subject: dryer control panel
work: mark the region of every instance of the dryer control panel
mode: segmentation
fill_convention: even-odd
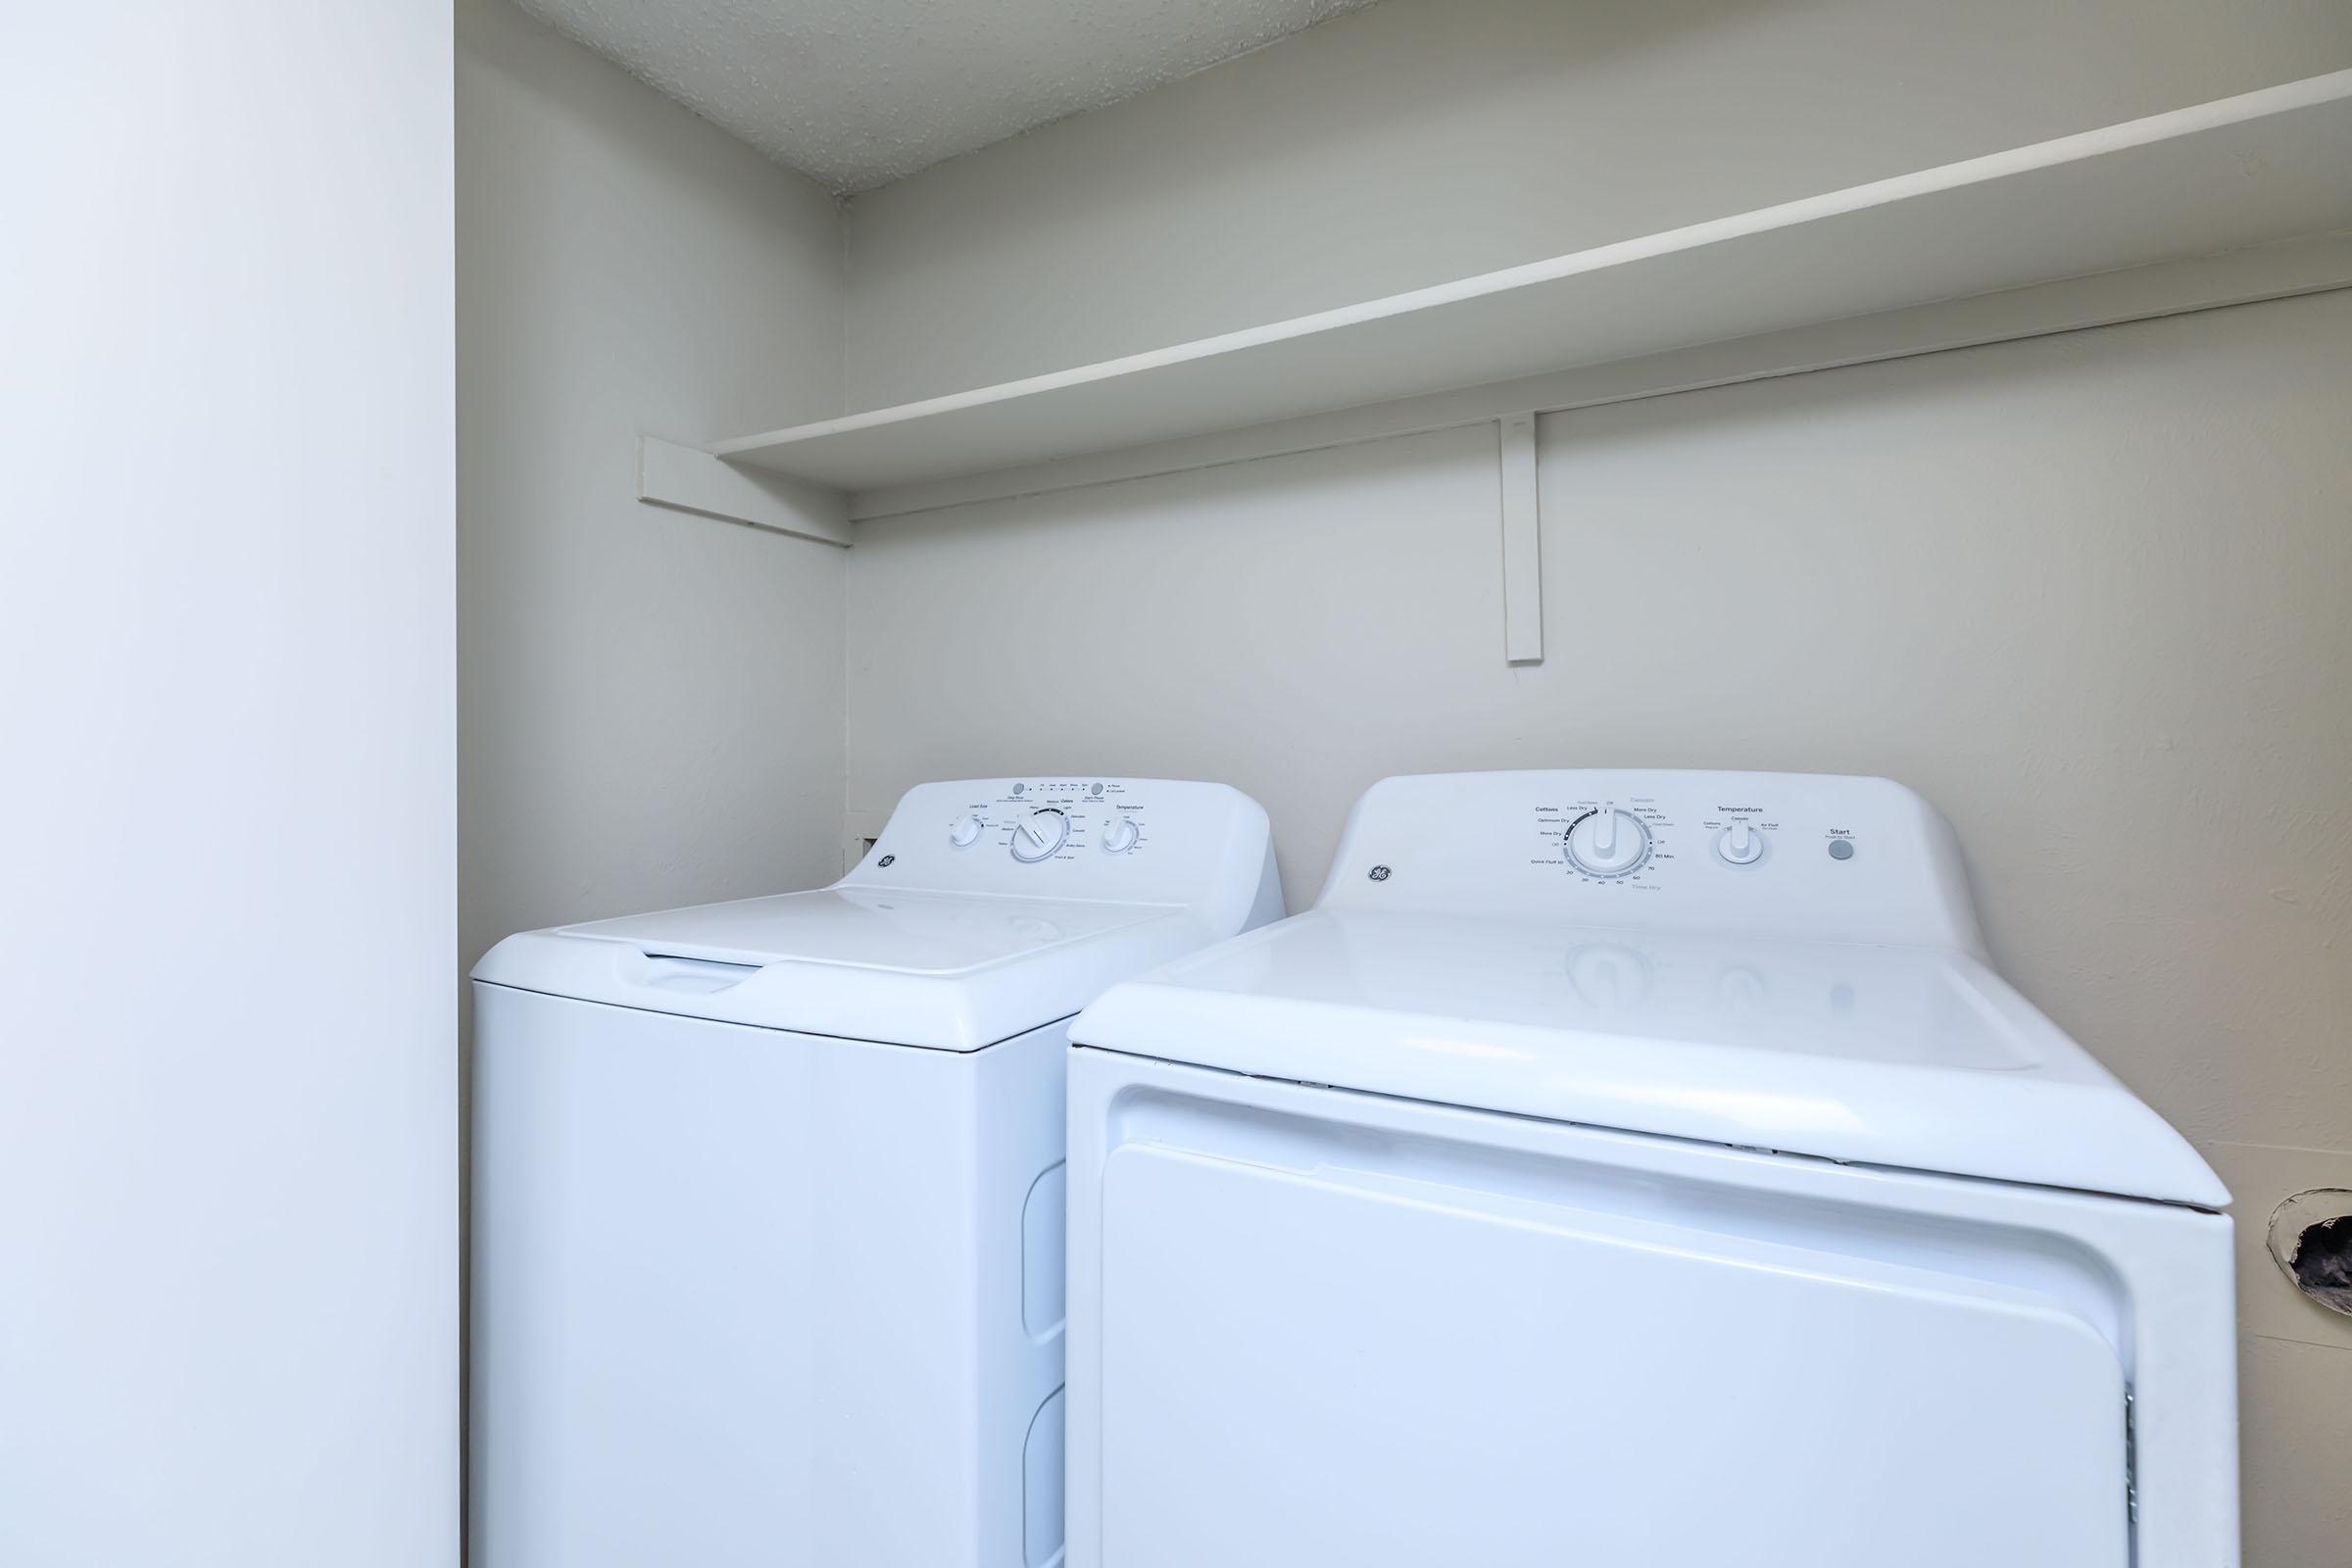
[[[1937,810],[1916,794],[1887,780],[1845,776],[1666,770],[1561,770],[1413,776],[1387,779],[1365,794],[1352,813],[1318,906],[1479,913],[1655,929],[1733,931],[1785,937],[1958,947],[1976,953],[1982,946],[1954,834]]]

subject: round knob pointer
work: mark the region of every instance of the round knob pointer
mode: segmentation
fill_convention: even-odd
[[[1718,840],[1717,851],[1722,859],[1733,865],[1751,865],[1762,857],[1764,840],[1745,819],[1735,819]]]
[[[1134,820],[1124,816],[1113,818],[1106,826],[1102,841],[1102,848],[1106,853],[1123,854],[1134,848],[1140,837],[1140,831]]]
[[[983,830],[983,825],[975,815],[966,814],[953,823],[950,830],[951,845],[958,849],[967,848],[978,840]]]
[[[1068,835],[1068,819],[1062,809],[1048,808],[1034,810],[1017,824],[1010,843],[1011,856],[1021,862],[1032,863],[1049,858],[1061,848]]]
[[[1570,829],[1565,843],[1568,859],[1589,875],[1615,876],[1629,872],[1642,863],[1649,847],[1648,829],[1638,817],[1609,804],[1578,819]]]

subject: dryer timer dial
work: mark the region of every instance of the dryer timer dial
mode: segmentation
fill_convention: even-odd
[[[1633,813],[1608,804],[1578,818],[1566,834],[1565,851],[1571,863],[1589,875],[1603,877],[1622,876],[1639,867],[1647,856],[1650,840],[1646,825]]]

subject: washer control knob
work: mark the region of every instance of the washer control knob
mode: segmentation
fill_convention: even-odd
[[[1612,802],[1583,815],[1570,827],[1565,846],[1568,858],[1580,869],[1594,876],[1618,876],[1637,868],[1648,855],[1649,835],[1646,826],[1634,814],[1615,807]]]
[[[1044,808],[1033,810],[1016,824],[1010,843],[1011,856],[1018,861],[1032,863],[1047,860],[1060,850],[1068,836],[1069,824],[1067,814],[1057,808]]]
[[[1745,819],[1734,819],[1717,840],[1717,853],[1724,861],[1734,865],[1749,865],[1761,858],[1764,849],[1764,840]]]
[[[1133,849],[1140,839],[1140,829],[1133,819],[1122,815],[1113,818],[1106,825],[1102,838],[1102,849],[1109,854],[1123,854]]]
[[[966,814],[956,820],[950,828],[950,841],[955,848],[961,849],[969,847],[979,839],[983,831],[983,825],[976,815]]]

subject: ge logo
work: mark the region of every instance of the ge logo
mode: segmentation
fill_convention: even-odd
[[[887,868],[895,862],[896,855],[884,855],[877,863],[878,867]]]
[[[1391,867],[1385,864],[1377,864],[1370,868],[1369,875],[1370,881],[1381,882],[1388,880],[1392,874]]]

